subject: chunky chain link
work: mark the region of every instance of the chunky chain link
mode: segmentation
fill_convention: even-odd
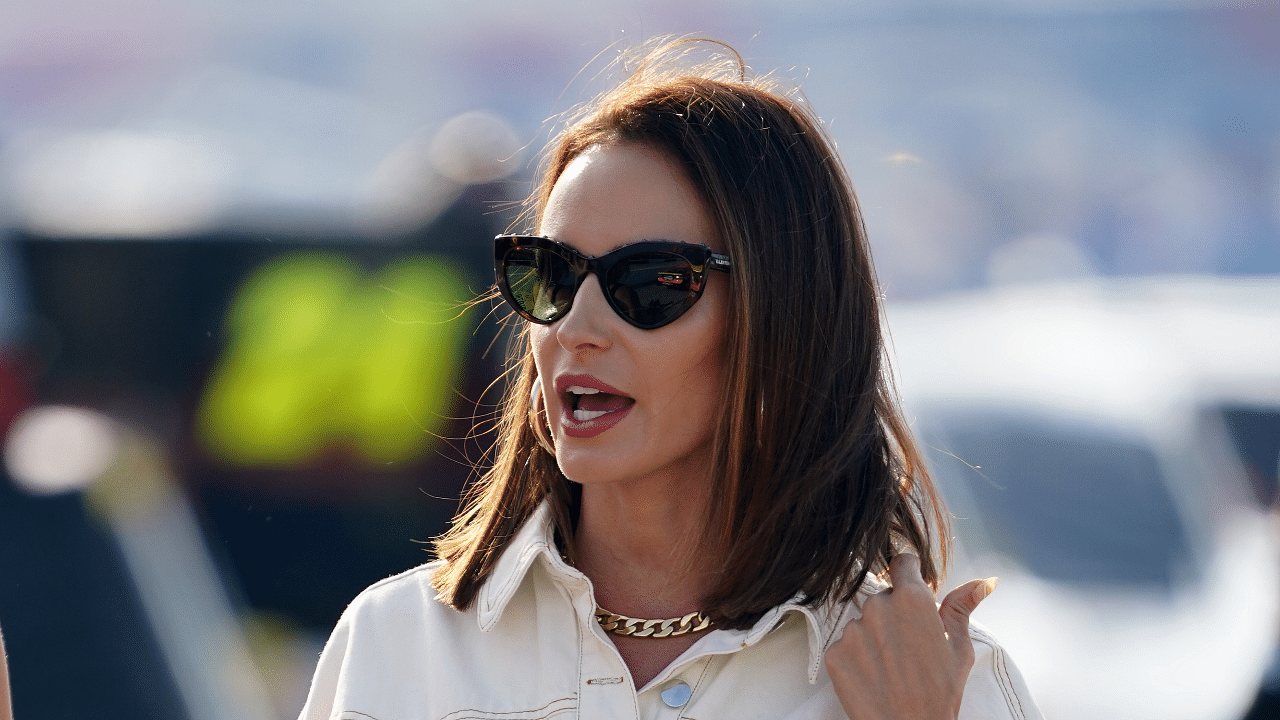
[[[595,617],[604,630],[617,635],[639,637],[674,637],[706,630],[712,626],[710,618],[699,612],[690,613],[682,617],[662,620],[647,620],[632,618],[616,614],[597,606]]]

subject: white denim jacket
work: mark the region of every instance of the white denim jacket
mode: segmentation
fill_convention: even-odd
[[[429,580],[435,564],[425,565],[377,583],[359,595],[343,614],[323,651],[300,720],[541,720],[549,718],[735,720],[748,718],[802,720],[845,719],[823,664],[823,653],[846,623],[860,615],[855,603],[812,608],[791,602],[773,609],[749,630],[710,630],[643,688],[636,689],[619,653],[594,618],[593,591],[587,578],[563,562],[554,546],[549,509],[545,504],[522,528],[467,611],[458,611],[438,601]],[[961,720],[1041,719],[1019,672],[992,636],[976,626],[970,631],[977,659],[966,685]],[[869,577],[866,592],[879,592],[884,584]]]

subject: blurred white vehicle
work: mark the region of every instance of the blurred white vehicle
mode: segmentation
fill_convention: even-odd
[[[900,394],[952,512],[958,551],[948,584],[998,574],[1002,585],[975,615],[1009,647],[1046,716],[1058,720],[1114,718],[1163,720],[1240,718],[1253,700],[1276,645],[1280,602],[1280,562],[1273,522],[1226,431],[1223,408],[1280,408],[1280,280],[1229,281],[1210,277],[1157,280],[1092,280],[1066,284],[1008,286],[969,295],[889,306],[888,320]]]

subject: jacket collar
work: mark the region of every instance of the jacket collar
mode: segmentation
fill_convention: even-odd
[[[478,595],[478,621],[481,630],[487,632],[495,626],[536,559],[542,557],[548,571],[561,585],[590,587],[581,574],[563,562],[555,546],[553,525],[549,503],[545,500],[526,521],[501,556]],[[779,626],[792,612],[801,615],[806,622],[810,653],[809,679],[812,683],[819,674],[826,649],[838,638],[844,626],[861,615],[860,608],[866,596],[880,592],[888,585],[874,575],[869,575],[854,602],[844,603],[830,601],[814,606],[804,604],[802,594],[772,609],[748,630],[713,630],[695,646],[700,654],[718,654],[731,652],[753,645]]]
[[[504,551],[479,593],[478,620],[482,631],[488,631],[498,622],[507,605],[522,582],[534,560],[537,556],[558,557],[554,549],[553,526],[549,502],[544,500],[525,522]]]

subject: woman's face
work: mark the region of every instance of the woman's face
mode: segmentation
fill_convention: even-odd
[[[647,331],[628,324],[611,309],[594,274],[585,279],[566,315],[551,325],[532,325],[532,344],[559,466],[567,478],[587,485],[645,479],[697,479],[706,474],[724,373],[723,335],[727,316],[728,275],[709,271],[704,292],[694,306],[671,324]],[[715,225],[697,192],[676,165],[664,155],[643,145],[616,144],[591,147],[572,161],[555,184],[545,207],[539,232],[590,256],[600,256],[622,245],[648,240],[665,240],[707,245],[722,253]]]

